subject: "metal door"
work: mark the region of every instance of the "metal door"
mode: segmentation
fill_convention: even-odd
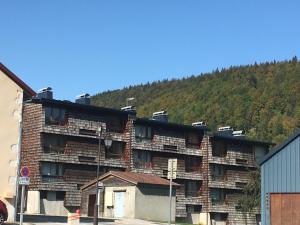
[[[119,218],[120,218],[124,217],[125,203],[125,192],[114,192],[114,217]]]

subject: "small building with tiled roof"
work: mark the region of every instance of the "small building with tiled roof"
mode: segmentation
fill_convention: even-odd
[[[16,75],[1,63],[0,64],[0,152],[1,156],[0,161],[0,200],[4,201],[8,209],[8,222],[13,221],[15,210],[15,199],[17,195],[17,190],[16,186],[17,180],[17,176],[19,168],[19,164],[18,160],[19,156],[20,136],[23,101],[28,99],[37,94]]]
[[[104,188],[100,192],[100,205],[99,214],[100,216],[116,218],[132,218],[156,221],[167,221],[169,214],[169,181],[165,179],[149,174],[135,173],[131,172],[111,171],[101,176],[99,179]],[[94,215],[94,207],[96,203],[96,179],[82,186],[81,212],[83,215],[92,216]],[[175,221],[176,188],[180,186],[173,182],[172,203],[172,220]]]

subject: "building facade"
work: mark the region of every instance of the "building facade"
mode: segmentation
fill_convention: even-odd
[[[168,221],[169,215],[169,181],[154,175],[129,172],[111,171],[101,176],[98,181],[102,183],[104,187],[101,190],[101,196],[100,201],[103,203],[101,208],[103,212],[102,216],[109,218],[124,218],[122,217],[141,219],[153,221]],[[81,215],[87,215],[94,210],[94,204],[89,203],[96,200],[96,179],[82,187],[82,192]],[[176,189],[179,185],[173,182],[172,204],[171,215],[171,221],[175,221],[176,193]]]
[[[237,197],[247,181],[249,171],[257,168],[256,159],[268,152],[269,144],[264,142],[252,141],[226,134],[208,134],[206,126],[193,126],[177,124],[167,122],[166,114],[157,114],[151,119],[137,118],[135,112],[110,109],[88,105],[50,99],[34,99],[24,104],[24,124],[22,146],[22,163],[31,169],[31,184],[28,191],[27,208],[28,213],[64,214],[74,211],[81,206],[80,187],[84,184],[95,178],[99,146],[99,127],[102,127],[100,161],[100,173],[111,171],[127,171],[152,174],[163,178],[167,178],[168,158],[178,158],[178,167],[176,183],[180,184],[176,194],[176,219],[205,224],[241,224],[240,215],[236,209]],[[112,147],[106,148],[103,142],[108,136],[113,142]],[[250,224],[256,224],[255,215],[249,218]]]
[[[299,130],[284,142],[274,149],[267,155],[263,159],[260,163],[261,165],[261,207],[262,225],[278,225],[282,224],[289,225],[300,224],[300,148],[300,132]]]
[[[17,186],[16,186],[19,167],[19,155],[20,139],[22,119],[22,105],[23,101],[35,95],[35,92],[22,81],[18,77],[2,64],[0,62],[0,150],[1,154],[0,161],[0,199],[6,203],[8,210],[8,221],[13,221],[14,215],[14,209],[17,192]]]

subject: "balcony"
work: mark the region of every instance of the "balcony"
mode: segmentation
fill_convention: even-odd
[[[250,181],[249,172],[247,171],[243,171],[227,170],[226,174],[224,176],[220,176],[210,175],[209,180],[209,187],[213,188],[238,189],[240,190],[243,189],[246,184]]]
[[[228,165],[242,166],[249,167],[256,167],[256,163],[253,154],[249,153],[238,152],[228,151],[223,157],[218,156],[214,156],[212,153],[209,153],[209,162],[212,163]]]
[[[153,136],[152,139],[140,139],[142,138],[137,139],[133,133],[132,140],[132,148],[135,149],[147,150],[151,151],[162,152],[174,153],[178,154],[189,155],[202,156],[202,152],[200,148],[201,147],[195,148],[195,146],[194,145],[191,149],[191,146],[186,146],[185,139],[186,138],[172,137],[156,135]]]

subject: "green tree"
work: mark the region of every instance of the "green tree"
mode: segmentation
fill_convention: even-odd
[[[243,187],[242,193],[239,199],[238,200],[238,210],[241,211],[244,217],[245,223],[247,225],[247,215],[251,214],[255,209],[260,208],[260,195],[261,191],[260,186],[261,183],[260,174],[259,170],[255,170],[250,172],[249,175],[250,180],[244,188]]]

